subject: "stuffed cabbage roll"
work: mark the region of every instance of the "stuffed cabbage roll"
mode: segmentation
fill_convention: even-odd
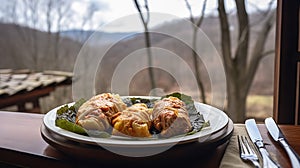
[[[183,134],[189,132],[192,128],[187,110],[184,102],[179,99],[175,97],[169,97],[158,101],[155,103],[152,114],[153,124],[154,128],[159,131],[161,136],[164,137],[170,137],[176,135]]]
[[[84,128],[88,130],[96,130],[103,131],[107,130],[110,126],[111,119],[113,115],[123,110],[127,107],[121,99],[119,95],[115,94],[108,93],[104,93],[95,96],[90,99],[83,104],[78,110],[77,114],[76,115],[76,123]]]
[[[138,137],[150,137],[151,135],[149,131],[149,130],[151,126],[151,121],[150,116],[151,110],[147,108],[147,105],[143,103],[137,103],[114,115],[113,119],[112,120],[112,124],[114,128],[112,134],[115,135],[124,135]]]

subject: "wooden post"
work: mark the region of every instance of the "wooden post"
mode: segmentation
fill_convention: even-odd
[[[279,124],[300,124],[298,119],[298,123],[295,123],[295,119],[299,117],[297,107],[298,102],[297,101],[297,90],[299,83],[297,83],[299,52],[298,48],[299,44],[299,9],[300,1],[278,0],[277,16],[276,35],[276,56],[275,60],[274,95],[274,117]]]

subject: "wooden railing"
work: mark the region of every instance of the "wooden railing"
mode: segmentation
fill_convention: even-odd
[[[47,96],[54,91],[56,87],[61,86],[70,85],[72,82],[72,75],[71,73],[55,71],[46,71],[40,72],[22,71],[4,70],[0,70],[0,79],[1,83],[0,88],[0,109],[6,108],[12,106],[17,106],[17,111],[26,112],[33,112],[40,113],[40,109],[39,98]]]

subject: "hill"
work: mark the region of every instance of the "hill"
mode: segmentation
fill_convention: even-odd
[[[99,36],[97,37],[101,38],[101,42],[97,41],[90,42],[91,45],[103,45],[110,44],[116,41],[117,39],[128,36],[129,35],[134,33],[136,32],[113,32],[115,33],[107,32],[94,31],[90,30],[86,31],[75,29],[74,30],[70,30],[62,31],[61,34],[64,37],[66,37],[78,42],[83,43],[84,43],[88,40],[90,36]]]
[[[55,69],[59,70],[72,71],[73,67],[73,63],[75,60],[77,55],[81,48],[82,44],[69,38],[59,36],[54,33],[49,33],[13,24],[8,24],[0,23],[0,49],[2,61],[0,63],[0,68],[4,68],[21,69],[25,68],[39,71],[40,70]]]
[[[126,59],[133,55],[138,56],[134,61],[137,65],[147,62],[147,58],[144,48],[145,47],[144,34],[136,32],[113,33],[73,30],[60,32],[60,34],[45,32],[12,24],[8,24],[0,23],[0,49],[1,55],[0,68],[22,69],[23,68],[39,70],[63,70],[72,72],[78,55],[83,55],[83,59],[78,61],[82,61],[80,72],[77,77],[84,79],[85,83],[92,83],[87,86],[83,83],[81,88],[88,87],[95,87],[96,92],[104,92],[111,91],[111,82],[115,74],[115,69],[123,63]],[[151,33],[151,38],[152,46],[157,49],[153,52],[154,57],[163,58],[163,55],[177,55],[189,65],[193,71],[192,51],[188,46],[178,39],[161,33]],[[273,88],[274,58],[274,54],[263,59],[260,64],[251,91],[254,94],[272,94]],[[191,80],[183,74],[189,73],[182,70],[182,75],[179,79],[163,69],[155,69],[155,77],[158,87],[164,89],[165,92],[170,92],[178,89],[180,80],[189,82]],[[131,95],[147,95],[151,91],[149,82],[149,78],[147,69],[143,69],[133,75],[128,87]],[[169,32],[179,37],[191,37],[191,26],[182,20],[175,20],[155,27],[150,31],[157,32]],[[202,25],[201,29],[211,41],[220,54],[220,39],[219,20],[215,17],[206,17]],[[44,105],[44,112],[64,102],[72,101],[72,93],[71,88],[67,88],[58,91],[46,100],[41,100],[46,104],[50,98],[53,105]],[[206,81],[205,86],[206,90],[210,91],[210,81],[205,66],[201,65],[202,79]],[[266,48],[273,49],[275,40],[275,32],[273,28],[270,36],[267,41]],[[237,35],[237,26],[236,21],[233,17],[230,21],[234,24],[231,29],[233,40]],[[255,33],[260,27],[258,23],[250,28],[254,30],[250,37],[254,40],[257,35]],[[172,60],[163,60],[158,59],[153,62],[158,65],[162,62],[172,65]],[[208,63],[215,67],[215,59],[221,59],[212,56]],[[133,67],[123,68],[124,74],[130,74]],[[96,61],[100,54],[104,54],[104,58],[100,64]],[[80,94],[89,96],[92,92],[86,93],[86,89],[82,89]],[[253,45],[255,41],[250,41],[250,51],[254,50]],[[82,47],[87,38],[90,38],[83,51]],[[173,65],[173,68],[180,68],[180,65]],[[191,86],[188,86],[191,91],[195,89]],[[251,16],[251,19],[258,18],[257,16]],[[233,41],[233,52],[236,45]],[[213,76],[218,78],[218,73]],[[87,81],[95,81],[97,83],[88,82]],[[156,52],[159,48],[161,52]]]

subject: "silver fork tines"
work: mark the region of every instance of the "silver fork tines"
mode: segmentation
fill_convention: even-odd
[[[256,154],[252,148],[250,147],[248,139],[244,136],[239,136],[239,135],[237,136],[238,140],[240,155],[241,159],[243,159],[245,161],[251,161],[254,165],[256,168],[260,168],[260,164],[259,164],[257,155]]]

